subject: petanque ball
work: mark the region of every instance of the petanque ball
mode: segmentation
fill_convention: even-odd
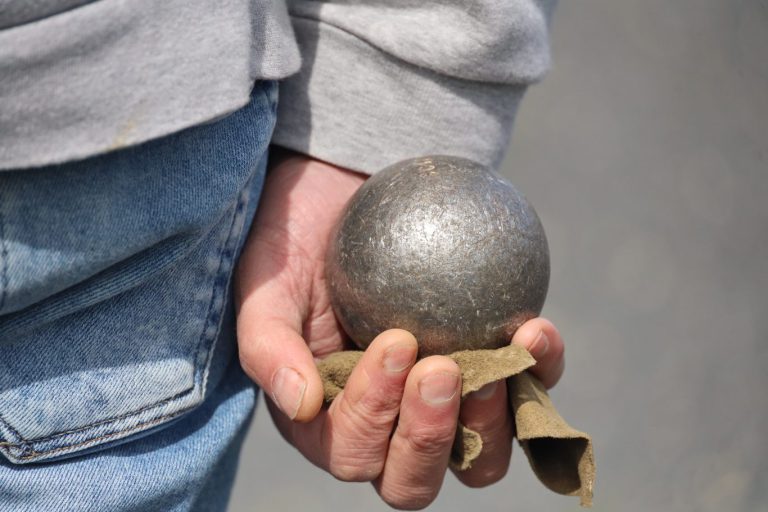
[[[449,353],[460,350],[497,348],[508,344],[515,330],[524,322],[539,315],[544,303],[549,281],[549,255],[547,242],[540,220],[531,205],[510,183],[480,164],[463,158],[447,156],[428,156],[399,162],[375,174],[365,182],[348,203],[331,235],[325,269],[332,307],[344,330],[360,348],[365,348],[381,332],[390,328],[400,328],[412,332],[418,341],[420,356]]]

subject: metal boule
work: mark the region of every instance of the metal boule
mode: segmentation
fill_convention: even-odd
[[[539,315],[545,300],[549,279],[549,255],[547,242],[540,220],[531,205],[510,183],[480,164],[463,158],[447,156],[428,156],[399,162],[371,176],[351,199],[342,214],[330,240],[325,269],[332,307],[344,330],[360,348],[365,348],[381,332],[390,328],[402,328],[413,333],[419,344],[419,355],[446,354],[459,350],[497,348],[508,344],[515,330],[524,322]]]

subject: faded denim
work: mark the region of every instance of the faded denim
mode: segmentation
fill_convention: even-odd
[[[234,266],[256,208],[264,179],[268,144],[275,122],[277,83],[259,82],[247,106],[221,120],[142,145],[59,166],[0,173],[0,479],[0,510],[223,510],[227,504],[240,446],[255,404],[255,390],[237,364],[230,282]]]

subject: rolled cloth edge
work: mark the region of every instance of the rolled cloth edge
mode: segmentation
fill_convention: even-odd
[[[524,370],[536,364],[533,358],[524,348],[514,345],[510,345],[494,350],[476,350],[455,352],[447,356],[456,362],[462,373],[462,398],[491,382],[507,379],[510,405],[513,413],[516,436],[524,451],[534,472],[542,483],[552,491],[562,494],[580,496],[582,506],[591,506],[595,471],[592,443],[589,436],[570,427],[556,411],[543,385],[533,376]],[[342,390],[363,352],[353,350],[334,353],[318,362],[318,369],[323,382],[325,402],[330,403]],[[470,468],[482,451],[482,438],[478,433],[459,423],[450,462],[452,468],[461,471]]]
[[[542,383],[528,372],[523,372],[510,377],[507,382],[509,400],[513,412],[517,438],[525,453],[534,472],[542,483],[549,489],[561,494],[580,496],[581,506],[592,506],[592,501],[595,473],[595,466],[592,442],[590,436],[569,426],[558,413],[551,401]]]

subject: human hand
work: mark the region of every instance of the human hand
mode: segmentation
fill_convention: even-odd
[[[471,469],[456,475],[469,486],[484,486],[499,480],[506,473],[511,453],[512,424],[504,385],[490,385],[459,402],[460,376],[454,361],[438,355],[416,361],[417,343],[410,333],[394,329],[381,334],[367,349],[342,392],[327,409],[321,409],[324,390],[313,359],[344,348],[345,338],[331,308],[324,280],[324,258],[331,229],[349,198],[364,181],[364,176],[295,154],[279,161],[268,175],[259,211],[240,260],[236,281],[240,359],[245,371],[271,397],[270,412],[282,435],[312,462],[344,481],[371,481],[385,502],[399,508],[423,508],[433,500],[442,484],[458,420],[482,435],[485,449]],[[552,323],[538,317],[521,326],[512,341],[530,349],[539,362],[532,370],[549,387],[555,384],[563,369],[563,343]]]

